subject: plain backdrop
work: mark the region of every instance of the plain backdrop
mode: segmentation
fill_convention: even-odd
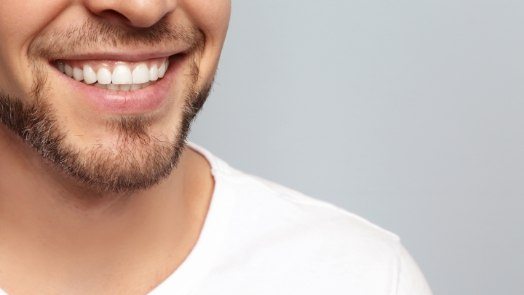
[[[282,1],[248,0],[233,2],[232,20],[213,92],[194,126],[190,138],[241,170],[264,177],[349,210],[399,235],[425,274],[435,294],[458,295],[524,294],[524,216],[524,7],[524,1],[495,0],[344,0],[334,1],[290,0]]]

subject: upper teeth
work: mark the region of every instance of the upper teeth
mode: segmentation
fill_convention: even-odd
[[[130,63],[124,62],[102,63],[98,64],[93,61],[87,61],[83,62],[77,61],[60,61],[56,64],[59,70],[68,76],[78,81],[82,81],[87,84],[92,84],[96,83],[101,85],[116,84],[134,85],[143,84],[163,78],[169,65],[168,58],[149,62]]]

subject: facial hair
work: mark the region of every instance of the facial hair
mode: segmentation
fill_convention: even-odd
[[[129,193],[152,187],[168,176],[177,165],[185,145],[187,136],[192,122],[206,100],[212,83],[204,83],[203,89],[197,89],[198,67],[195,59],[203,47],[203,38],[199,32],[168,27],[166,23],[161,22],[147,30],[137,31],[125,30],[103,23],[90,22],[83,23],[81,30],[77,28],[35,40],[29,52],[33,76],[32,87],[27,98],[15,97],[0,91],[0,121],[26,144],[30,146],[47,162],[81,186],[97,193]],[[56,112],[49,102],[53,99],[48,94],[47,77],[42,64],[36,58],[55,56],[62,53],[69,48],[88,47],[102,41],[114,45],[145,45],[163,42],[170,42],[183,40],[192,44],[193,59],[190,63],[191,77],[185,93],[182,115],[175,130],[168,130],[176,133],[172,142],[161,140],[149,134],[149,127],[152,123],[150,119],[144,116],[123,116],[108,122],[107,126],[118,138],[118,143],[110,150],[94,146],[87,147],[75,147],[67,143],[68,135],[56,116]],[[65,46],[51,46],[65,36],[69,36]]]

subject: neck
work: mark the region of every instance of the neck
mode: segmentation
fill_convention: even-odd
[[[0,286],[11,285],[16,287],[17,274],[34,278],[34,285],[45,284],[50,285],[51,278],[58,278],[55,284],[65,286],[69,284],[77,289],[79,280],[92,286],[83,286],[84,290],[94,291],[93,286],[105,287],[110,284],[125,285],[125,281],[133,281],[135,285],[143,285],[144,290],[157,284],[170,274],[187,256],[196,242],[204,221],[211,195],[213,182],[207,161],[200,155],[188,148],[184,150],[177,168],[163,181],[150,189],[126,194],[95,194],[80,187],[54,172],[42,158],[12,134],[0,129],[0,208],[0,269],[12,270],[0,274]],[[138,284],[137,279],[145,282]]]

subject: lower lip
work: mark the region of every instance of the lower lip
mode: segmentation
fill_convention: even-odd
[[[161,108],[167,102],[171,87],[174,81],[183,59],[183,55],[177,55],[170,59],[170,63],[164,77],[149,85],[141,89],[129,91],[111,90],[97,87],[93,85],[89,85],[75,80],[69,77],[57,70],[60,75],[73,89],[80,99],[83,99],[98,112],[113,114],[139,114],[152,112]]]

